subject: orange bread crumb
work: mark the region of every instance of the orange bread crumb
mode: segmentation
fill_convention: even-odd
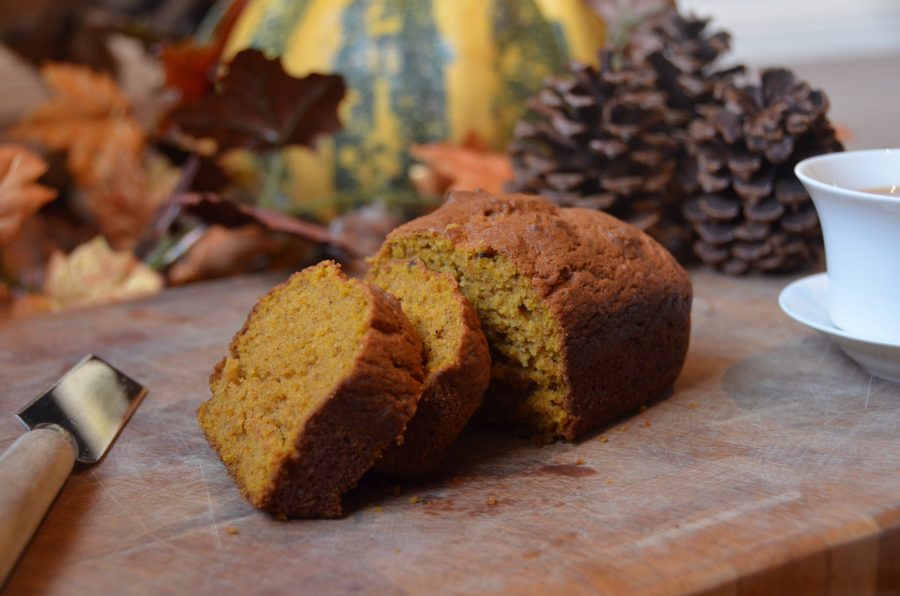
[[[426,378],[422,396],[417,411],[397,444],[390,447],[375,466],[379,471],[397,476],[411,476],[423,474],[434,468],[480,404],[490,378],[490,357],[487,344],[475,310],[461,292],[455,279],[448,274],[430,271],[414,258],[401,261],[387,261],[374,265],[366,279],[397,297],[405,313],[423,341],[425,353]]]

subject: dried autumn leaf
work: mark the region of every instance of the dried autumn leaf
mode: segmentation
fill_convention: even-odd
[[[489,152],[477,136],[471,134],[462,144],[446,143],[438,143],[414,145],[410,146],[410,154],[421,163],[414,165],[410,172],[410,177],[421,195],[442,195],[449,190],[474,190],[479,188],[492,193],[501,193],[506,183],[513,179],[514,172],[510,158],[506,154]]]
[[[286,233],[319,244],[329,244],[353,252],[342,240],[329,232],[325,227],[290,216],[274,210],[239,203],[212,193],[186,193],[173,197],[173,204],[178,205],[208,224],[216,224],[231,228],[241,227],[250,224],[257,224],[270,231]]]
[[[302,78],[295,78],[287,74],[278,58],[268,59],[260,50],[248,49],[240,52],[235,56],[220,84],[220,92],[184,107],[176,108],[170,115],[170,121],[185,133],[195,137],[215,139],[220,153],[234,148],[273,149],[289,145],[314,146],[319,137],[336,132],[340,127],[337,108],[347,89],[341,76],[314,73]]]
[[[384,240],[389,233],[403,222],[400,216],[388,208],[384,202],[375,202],[347,212],[329,222],[328,230],[335,239],[339,240],[340,244],[331,244],[340,248],[352,247],[349,257],[365,257],[373,255],[381,246]]]
[[[30,293],[16,297],[10,305],[7,311],[9,317],[16,318],[52,312],[54,308],[53,302],[43,294],[34,293]]]
[[[80,185],[87,186],[96,183],[99,177],[96,167],[99,156],[106,152],[122,152],[138,160],[144,149],[144,133],[140,125],[130,113],[129,99],[109,75],[71,64],[48,64],[41,69],[41,75],[51,92],[52,98],[33,112],[11,131],[15,137],[39,143],[51,149],[69,151],[69,168]]]
[[[0,269],[9,280],[14,280],[16,286],[24,288],[43,288],[46,265],[54,251],[69,252],[97,235],[98,229],[81,221],[74,221],[70,214],[61,208],[39,212],[25,222],[17,236],[0,250]]]
[[[50,300],[54,310],[68,309],[128,300],[151,295],[160,291],[164,285],[163,277],[139,261],[129,252],[114,252],[103,238],[99,236],[89,242],[80,246],[67,256],[57,252],[52,255],[47,267],[43,295]]]
[[[157,209],[166,199],[178,180],[180,172],[160,156],[150,153],[142,162],[128,153],[116,151],[112,145],[98,154],[94,167],[97,181],[83,190],[86,205],[96,218],[101,232],[116,249],[132,248],[152,219]]]
[[[0,282],[0,310],[10,305],[14,298],[7,284]]]
[[[168,270],[167,277],[171,285],[179,285],[201,280],[226,276],[264,267],[267,263],[269,257],[279,252],[284,246],[258,225],[247,225],[232,229],[214,225],[193,245],[187,253]]]
[[[646,15],[651,15],[668,8],[675,4],[670,0],[587,0],[587,4],[591,8],[608,23],[616,23],[624,19],[646,18]]]
[[[853,129],[846,125],[839,123],[834,123],[834,126],[838,140],[843,143],[847,143],[856,139],[856,135],[853,130]]]
[[[55,64],[42,68],[42,75],[53,93],[52,99],[37,109],[12,132],[16,135],[39,142],[51,148],[69,151],[69,167],[80,189],[87,208],[95,217],[101,231],[117,249],[130,247],[140,235],[173,183],[173,176],[153,169],[153,156],[144,156],[144,131],[132,114],[128,97],[109,76],[71,65]]]
[[[650,20],[659,16],[675,6],[674,0],[587,0],[587,5],[602,18],[607,27],[609,45],[616,47],[621,47],[635,28],[639,25],[646,23]]]
[[[12,144],[0,145],[0,246],[6,245],[14,239],[27,219],[35,213],[42,206],[56,197],[56,191],[52,189],[34,182],[47,171],[47,164],[39,157],[24,147]]]
[[[206,95],[212,87],[215,70],[219,58],[220,50],[214,46],[204,45],[199,45],[192,39],[171,43],[164,47],[160,56],[165,72],[165,87],[181,92],[180,103],[187,103],[198,100]]]
[[[199,44],[195,39],[189,39],[164,46],[160,56],[165,72],[165,87],[178,90],[181,95],[180,101],[182,105],[198,100],[210,93],[214,80],[215,70],[230,33],[248,0],[235,0],[229,5],[217,26],[212,41],[206,44]]]
[[[49,61],[77,63],[114,74],[118,69],[117,61],[107,44],[113,29],[105,16],[97,10],[96,3],[89,0],[68,0],[61,2],[50,0],[33,0],[26,2],[15,0],[0,0],[0,42],[36,68]]]

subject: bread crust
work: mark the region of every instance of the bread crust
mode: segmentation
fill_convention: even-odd
[[[662,246],[639,230],[603,213],[591,210],[558,207],[539,197],[524,195],[495,196],[481,191],[451,193],[442,208],[393,230],[384,246],[405,235],[426,234],[447,238],[456,248],[489,254],[500,253],[508,258],[519,273],[527,278],[562,330],[563,365],[568,391],[563,404],[569,415],[562,435],[571,441],[669,392],[684,363],[689,343],[692,287],[688,274]]]

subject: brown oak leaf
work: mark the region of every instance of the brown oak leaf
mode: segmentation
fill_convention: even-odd
[[[89,242],[81,245],[68,255],[57,252],[52,255],[47,266],[43,295],[51,303],[53,311],[123,301],[156,294],[164,287],[164,279],[160,274],[139,261],[128,251],[114,252],[102,237],[98,236]]]
[[[346,90],[342,76],[313,73],[302,78],[295,78],[287,74],[278,58],[269,59],[260,50],[248,49],[238,53],[231,62],[227,73],[220,82],[218,93],[174,110],[170,115],[170,121],[189,136],[215,139],[219,152],[237,148],[267,150],[292,145],[312,147],[320,137],[338,131],[340,126],[337,110]]]
[[[47,171],[47,164],[39,157],[24,147],[12,144],[0,145],[0,246],[4,246],[14,239],[27,219],[33,215],[42,206],[57,197],[55,190],[36,183],[34,181]]]
[[[138,159],[143,151],[145,136],[141,126],[131,114],[129,99],[108,74],[95,72],[85,67],[68,64],[48,64],[41,69],[41,75],[52,95],[51,99],[36,109],[11,131],[15,137],[39,143],[51,149],[67,151],[69,168],[79,184],[85,186],[96,183],[101,174],[97,172],[98,157],[105,152],[121,152]]]
[[[410,169],[410,178],[420,194],[427,196],[439,196],[450,190],[474,190],[479,188],[492,193],[501,193],[506,183],[512,180],[514,173],[510,158],[506,154],[490,152],[478,136],[471,133],[460,145],[450,142],[412,145],[409,150],[412,157],[420,162]]]

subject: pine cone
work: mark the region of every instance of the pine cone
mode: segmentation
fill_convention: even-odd
[[[817,261],[821,251],[821,231],[812,201],[792,172],[797,162],[812,155],[843,150],[827,117],[828,101],[823,92],[812,89],[786,69],[763,70],[760,86],[739,86],[733,82],[721,82],[715,89],[716,103],[701,109],[702,114],[689,125],[690,152],[696,159],[698,182],[702,192],[685,203],[684,215],[693,224],[698,237],[693,249],[702,260],[729,274],[741,274],[751,271],[786,272],[800,269]]]
[[[674,250],[683,244],[683,226],[672,226],[672,215],[680,219],[679,209],[667,203],[679,152],[679,143],[671,134],[666,120],[665,96],[655,89],[655,76],[652,70],[623,64],[613,68],[613,51],[604,51],[599,70],[576,62],[569,66],[568,75],[549,79],[540,93],[528,102],[529,116],[517,124],[509,150],[514,162],[515,176],[509,190],[542,194],[562,206],[574,206],[603,210],[652,233]]]
[[[714,84],[731,76],[742,69],[716,70],[717,59],[729,46],[730,36],[725,32],[707,33],[708,20],[681,16],[673,9],[638,26],[621,55],[609,49],[601,54],[600,70],[581,64],[570,65],[568,75],[547,81],[543,90],[529,103],[530,113],[516,128],[510,149],[516,173],[511,190],[543,194],[561,205],[587,207],[606,211],[648,232],[683,262],[692,259],[693,226],[683,218],[682,207],[686,198],[697,191],[697,171],[686,149],[686,126],[697,114],[698,106],[713,101]]]
[[[730,50],[731,35],[724,31],[709,32],[707,28],[710,20],[679,14],[674,8],[639,25],[633,33],[626,49],[628,60],[634,64],[648,64],[656,74],[657,88],[666,95],[667,117],[670,124],[679,128],[689,123],[696,115],[697,106],[713,101],[713,94],[716,84],[744,71],[743,65],[721,70],[718,66],[719,57]]]

